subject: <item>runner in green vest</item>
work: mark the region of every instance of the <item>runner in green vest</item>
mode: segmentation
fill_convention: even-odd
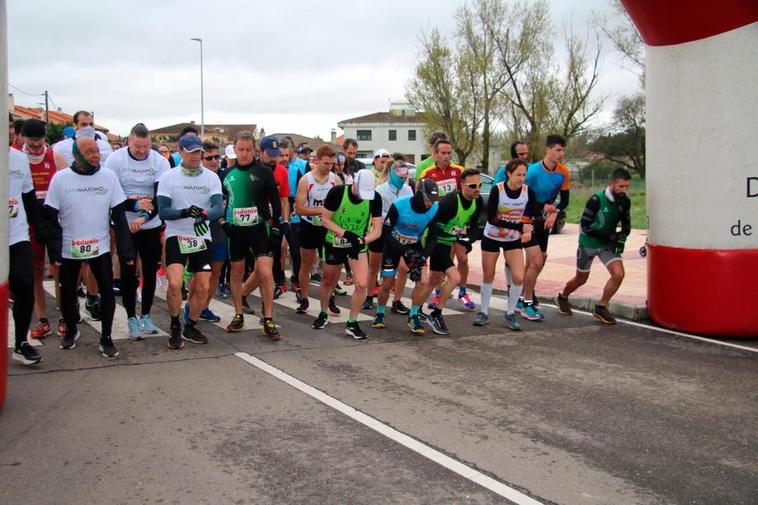
[[[426,291],[420,299],[426,300],[434,287],[439,285],[444,278],[447,282],[440,287],[440,300],[447,301],[451,292],[459,284],[461,276],[452,259],[452,244],[459,244],[464,247],[467,253],[471,251],[472,244],[478,234],[478,224],[483,206],[483,202],[480,193],[482,183],[480,172],[476,169],[465,169],[461,175],[461,190],[450,193],[441,198],[436,218],[436,238],[431,239],[437,241],[430,257],[430,275]],[[442,317],[441,309],[445,302],[440,302],[427,317],[435,333],[447,335],[449,331]],[[410,316],[417,315],[421,307],[414,299]]]
[[[607,307],[610,300],[622,283],[625,274],[621,256],[623,252],[626,239],[630,232],[630,201],[627,195],[630,189],[631,174],[625,169],[619,167],[610,174],[608,188],[591,196],[587,203],[582,216],[577,255],[577,271],[575,276],[567,282],[563,290],[556,298],[559,312],[564,315],[573,315],[568,298],[570,294],[587,282],[593,260],[597,255],[609,271],[610,277],[605,286],[599,304],[595,305],[592,315],[605,324],[616,324],[616,320]],[[619,223],[622,229],[617,231]]]
[[[367,245],[380,237],[382,230],[382,200],[375,190],[375,177],[371,170],[363,169],[355,174],[352,184],[336,186],[328,192],[323,207],[322,222],[327,231],[324,241],[323,256],[324,260],[323,277],[320,286],[321,312],[312,325],[313,329],[321,329],[327,325],[329,298],[339,278],[343,264],[347,260],[352,271],[354,282],[354,292],[351,300],[350,315],[347,322],[345,332],[357,340],[365,339],[366,335],[360,328],[357,322],[357,317],[367,292],[368,272]]]

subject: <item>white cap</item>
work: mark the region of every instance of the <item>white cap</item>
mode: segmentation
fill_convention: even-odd
[[[373,200],[375,195],[375,176],[371,170],[363,169],[356,172],[354,179],[359,197],[363,200]]]
[[[237,157],[235,153],[234,148],[232,144],[230,144],[226,146],[224,153],[225,157],[229,158],[230,159],[237,159]]]
[[[390,154],[388,150],[384,148],[381,148],[374,152],[373,158],[384,156],[390,157]]]

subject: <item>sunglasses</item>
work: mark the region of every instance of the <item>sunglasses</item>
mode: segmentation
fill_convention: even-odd
[[[207,161],[216,160],[220,159],[221,156],[219,155],[214,155],[210,156],[206,156],[202,158]]]
[[[466,187],[470,189],[480,189],[482,185],[481,181],[480,183],[477,183],[465,184]]]

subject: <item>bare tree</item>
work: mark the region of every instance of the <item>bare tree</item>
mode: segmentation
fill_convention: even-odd
[[[644,47],[643,41],[639,32],[629,16],[626,10],[619,0],[609,0],[614,12],[612,16],[596,16],[596,22],[602,32],[612,43],[617,51],[622,54],[627,61],[631,63],[634,68],[630,69],[640,77],[641,82],[644,86],[644,78],[646,66]]]

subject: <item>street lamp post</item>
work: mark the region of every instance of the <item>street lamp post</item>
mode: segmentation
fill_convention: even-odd
[[[199,42],[200,46],[200,80],[201,102],[201,139],[204,135],[204,103],[203,80],[203,42],[202,38],[191,38],[190,40]]]

